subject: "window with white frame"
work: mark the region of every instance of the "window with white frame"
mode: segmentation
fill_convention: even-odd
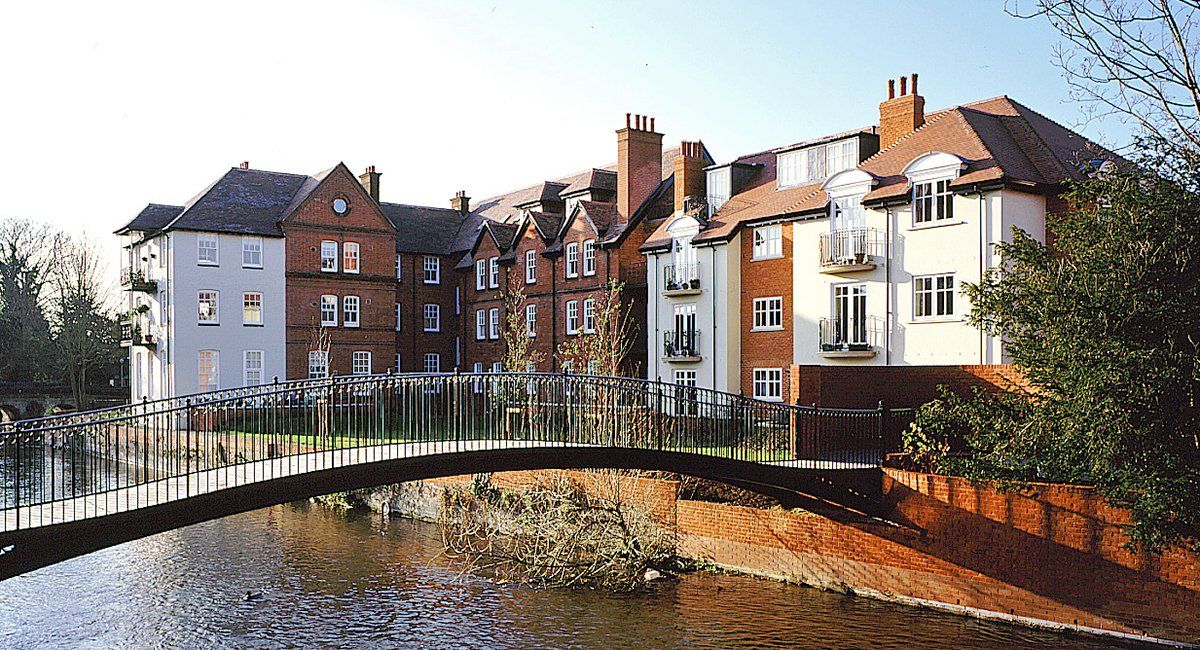
[[[573,242],[566,245],[565,254],[565,270],[567,278],[574,278],[578,277],[579,271],[579,243]]]
[[[263,324],[262,303],[263,298],[261,292],[243,292],[243,325],[255,326]]]
[[[498,339],[500,335],[500,327],[499,308],[491,308],[488,313],[489,315],[489,339]]]
[[[781,153],[777,157],[777,186],[781,188],[817,182],[841,171],[855,167],[857,163],[858,144],[857,139],[853,138],[798,150]]]
[[[596,271],[596,254],[595,241],[590,239],[583,242],[583,275],[588,276],[594,275]]]
[[[198,324],[214,325],[219,323],[219,292],[215,290],[203,289],[198,291],[197,295],[198,313]]]
[[[600,370],[600,360],[589,360],[587,366],[587,373],[593,375],[599,374]]]
[[[424,332],[436,332],[440,331],[440,306],[436,304],[425,304],[423,308],[424,328]]]
[[[402,280],[402,255],[397,254],[395,260],[395,277],[397,281]]]
[[[940,275],[917,276],[913,278],[914,302],[914,318],[919,319],[926,319],[950,317],[954,315],[954,304],[955,278],[954,274],[938,274]]]
[[[487,336],[487,315],[485,309],[478,309],[476,312],[476,340],[484,340]]]
[[[367,375],[371,374],[371,351],[352,351],[352,362],[351,373],[357,375]]]
[[[424,277],[423,282],[426,284],[440,284],[440,259],[435,256],[425,256],[423,262]]]
[[[488,261],[488,266],[489,288],[497,288],[499,285],[499,272],[498,257],[491,257]]]
[[[320,302],[320,314],[322,326],[337,326],[338,322],[338,298],[334,295],[322,295]]]
[[[342,265],[344,273],[358,274],[360,271],[360,245],[355,242],[345,242],[343,245],[343,260]]]
[[[537,333],[536,325],[537,313],[537,305],[533,303],[526,305],[525,310],[526,332],[529,337],[536,337]]]
[[[753,299],[753,330],[782,330],[782,296],[771,297],[757,298]]]
[[[395,354],[395,368],[396,372],[402,372],[402,354]]]
[[[481,291],[486,288],[487,262],[485,259],[480,259],[475,261],[476,289]]]
[[[263,351],[259,350],[247,350],[243,352],[243,386],[257,386],[263,384]]]
[[[395,306],[395,332],[402,332],[402,325],[403,321],[402,316],[402,307],[401,303],[396,303]]]
[[[335,241],[326,240],[321,242],[321,272],[336,272],[338,269],[338,243]]]
[[[537,262],[536,255],[536,251],[531,249],[525,252],[525,279],[526,283],[531,284],[536,282]]]
[[[939,222],[953,220],[953,194],[950,189],[950,179],[913,183],[913,224],[917,226]]]
[[[484,392],[484,383],[482,379],[475,379],[473,382],[473,389],[475,393],[480,394]],[[474,362],[472,369],[473,373],[478,374],[482,374],[484,370],[484,364],[481,362]]]
[[[565,311],[566,315],[566,333],[569,335],[574,335],[578,333],[579,329],[579,302],[575,300],[566,301],[566,307]]]
[[[863,345],[867,343],[867,308],[866,295],[867,285],[863,283],[833,285],[833,342],[838,345]]]
[[[497,361],[492,364],[491,368],[494,373],[502,372],[503,368],[503,363]]]
[[[830,143],[825,146],[826,162],[825,173],[829,176],[856,166],[857,141],[853,139]]]
[[[720,209],[729,198],[731,173],[729,166],[707,171],[706,192],[708,207],[708,215],[710,216]]]
[[[569,374],[574,372],[574,360],[564,360],[561,364],[560,368],[561,372],[565,374]],[[569,384],[568,386],[568,392],[569,390]]]
[[[425,373],[436,373],[440,372],[440,354],[436,353],[425,353],[423,359],[423,368]]]
[[[674,370],[674,383],[677,385],[689,387],[697,387],[697,378],[695,370]]]
[[[219,351],[215,350],[198,350],[198,392],[205,392],[213,391],[219,389]]]
[[[583,300],[583,333],[595,333],[595,305],[593,297]]]
[[[245,268],[263,268],[263,242],[261,237],[252,237],[246,236],[242,238],[242,266]]]
[[[782,401],[782,368],[754,368],[753,373],[753,396],[757,399],[769,401]]]
[[[219,264],[218,241],[217,235],[213,234],[197,234],[197,264],[204,265],[216,266]]]
[[[753,238],[752,259],[760,259],[778,258],[782,256],[782,224],[777,224],[756,227],[753,231]]]
[[[308,377],[311,379],[318,379],[328,377],[328,351],[324,350],[311,350],[308,354]]]
[[[344,327],[359,327],[360,321],[360,297],[351,295],[343,298],[343,321],[342,323]]]

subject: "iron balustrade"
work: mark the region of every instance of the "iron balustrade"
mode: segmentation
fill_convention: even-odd
[[[120,341],[123,346],[132,346],[155,347],[155,338],[153,334],[146,331],[150,326],[141,319],[124,320],[120,324]]]
[[[698,261],[689,263],[669,264],[664,266],[664,290],[668,291],[700,289],[700,269]]]
[[[868,264],[873,259],[878,259],[884,257],[885,245],[883,234],[876,228],[854,228],[840,229],[820,234],[819,244],[820,251],[820,265],[824,267]]]
[[[663,355],[669,359],[700,357],[700,332],[696,330],[669,330],[664,333],[664,342]]]
[[[912,411],[827,409],[760,401],[736,394],[634,378],[576,374],[444,373],[338,377],[273,383],[0,424],[0,532],[120,512],[340,464],[499,448],[596,446],[666,451],[813,469],[847,469],[879,466],[885,453],[899,449],[899,435]]]
[[[143,291],[152,292],[157,289],[157,281],[149,275],[146,270],[132,267],[121,268],[120,281],[121,286],[130,288],[135,291]]]
[[[822,318],[819,322],[819,352],[869,352],[882,347],[882,340],[885,327],[882,319],[877,317],[845,318]]]

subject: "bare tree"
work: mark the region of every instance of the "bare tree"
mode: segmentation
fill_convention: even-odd
[[[634,347],[633,334],[634,329],[629,307],[623,301],[624,285],[616,280],[610,280],[603,291],[594,298],[592,310],[592,327],[585,327],[585,334],[567,340],[560,344],[557,353],[560,363],[569,364],[578,372],[614,376],[621,375],[623,370],[637,370],[625,368],[627,357]]]
[[[107,277],[103,256],[86,236],[77,239],[64,235],[54,237],[52,246],[54,263],[50,273],[53,344],[58,369],[69,387],[78,408],[87,406],[87,390],[90,382],[95,380],[94,372],[112,365],[120,350],[117,340],[117,324],[113,314],[114,290]]]
[[[27,381],[47,376],[46,364],[42,363],[50,342],[50,329],[46,314],[46,291],[49,280],[53,235],[49,226],[22,219],[0,220],[0,347],[6,351],[0,358],[0,379]]]
[[[1196,14],[1200,7],[1200,0],[1007,0],[1006,8],[1010,15],[1022,18],[1045,18],[1065,41],[1056,47],[1055,59],[1071,89],[1072,97],[1083,105],[1088,120],[1112,116],[1137,125],[1147,140],[1147,145],[1157,150],[1166,147],[1175,158],[1194,159],[1200,150],[1200,86],[1196,68],[1200,34],[1196,32]]]
[[[507,372],[527,372],[543,360],[545,356],[534,348],[535,340],[526,319],[526,296],[523,281],[514,273],[510,279],[508,288],[502,297],[505,313],[505,324],[502,338],[505,348],[504,367]]]

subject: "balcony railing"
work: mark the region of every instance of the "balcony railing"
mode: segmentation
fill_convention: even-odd
[[[129,268],[128,267],[121,270],[121,285],[131,290],[154,293],[157,289],[157,284],[156,280],[152,278],[143,269]]]
[[[155,338],[153,334],[145,332],[145,328],[142,323],[128,320],[120,323],[121,333],[120,344],[124,347],[138,346],[152,348],[156,346]]]
[[[873,356],[882,345],[883,334],[885,327],[883,320],[877,317],[842,319],[832,318],[819,320],[819,353],[826,356]]]
[[[879,230],[874,228],[848,228],[820,234],[820,269],[825,272],[846,272],[868,270],[875,268],[879,260],[885,256],[885,238]]]
[[[664,357],[669,360],[698,360],[700,356],[699,341],[699,330],[672,330],[664,333]]]
[[[664,266],[664,280],[663,291],[668,294],[691,293],[700,291],[700,270],[698,261],[681,264],[672,264]]]

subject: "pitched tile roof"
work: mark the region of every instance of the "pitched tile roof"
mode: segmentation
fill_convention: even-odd
[[[857,168],[874,176],[877,185],[863,198],[867,203],[891,200],[907,200],[911,187],[902,170],[918,156],[936,151],[958,155],[967,165],[951,186],[960,189],[978,185],[1010,185],[1037,191],[1052,190],[1065,180],[1081,178],[1080,165],[1098,158],[1120,160],[1118,156],[1008,97],[1003,96],[929,113],[924,125],[860,163]],[[773,159],[777,152],[796,147],[791,145],[738,159],[764,164],[747,189],[730,198],[712,218],[693,241],[725,241],[743,224],[772,218],[823,212],[829,201],[819,184],[777,189]],[[648,250],[669,245],[665,221],[641,248]],[[807,142],[811,143],[835,138],[830,136]],[[839,136],[868,130],[845,132]]]
[[[124,234],[131,231],[158,231],[166,225],[183,211],[184,207],[150,203],[133,219],[114,233],[119,234]]]
[[[184,211],[168,224],[164,229],[172,229],[283,236],[278,223],[285,215],[302,187],[314,180],[311,176],[267,171],[233,168],[204,192],[186,205]]]
[[[462,223],[467,216],[455,209],[388,203],[380,203],[383,212],[396,228],[396,250],[400,252],[424,254],[444,254],[448,252]]]
[[[615,171],[607,169],[594,169],[579,175],[575,180],[559,194],[565,196],[581,192],[598,190],[602,191],[613,192],[617,191],[617,176]]]

